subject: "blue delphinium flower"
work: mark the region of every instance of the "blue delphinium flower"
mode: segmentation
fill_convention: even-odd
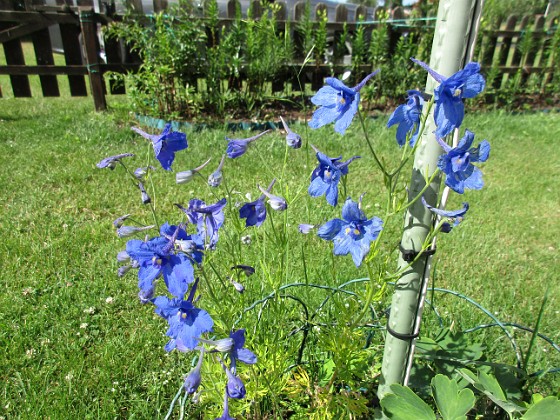
[[[457,146],[453,148],[445,143],[441,138],[436,139],[447,154],[439,156],[438,166],[446,175],[445,184],[459,194],[463,194],[465,189],[480,190],[483,186],[482,173],[479,168],[475,167],[473,163],[480,162],[484,162],[488,159],[490,151],[490,144],[485,139],[475,148],[471,148],[474,138],[474,133],[465,129],[465,134]]]
[[[246,227],[253,226],[261,226],[266,218],[265,194],[261,194],[261,196],[256,200],[252,202],[246,203],[241,207],[239,212],[240,218],[246,219]],[[271,183],[267,189],[267,192],[271,190],[275,182],[275,178]]]
[[[418,137],[420,126],[420,118],[424,101],[421,92],[414,90],[409,90],[407,102],[406,104],[399,105],[391,115],[387,124],[388,128],[396,124],[398,124],[396,135],[397,144],[402,147],[405,144],[407,135],[412,133],[409,143],[411,147],[414,147]]]
[[[195,176],[195,175],[203,169],[211,160],[212,159],[208,159],[206,162],[195,168],[190,170],[178,172],[176,174],[176,183],[178,184],[182,184],[190,182]]]
[[[271,194],[271,193],[264,189],[259,185],[257,185],[257,186],[262,193],[263,194],[268,198],[268,202],[272,209],[278,211],[282,211],[286,210],[288,205],[287,204],[286,200],[282,197]]]
[[[230,369],[234,374],[236,371],[236,364],[237,360],[238,360],[246,364],[255,364],[257,361],[257,356],[251,351],[244,347],[245,343],[245,329],[241,329],[230,333],[230,337],[234,343],[229,353],[231,361]]]
[[[221,159],[220,163],[218,167],[208,178],[208,184],[209,186],[214,188],[218,187],[221,183],[223,178],[222,171],[222,170],[225,160],[226,155],[224,154]]]
[[[427,203],[423,196],[421,200],[424,206],[427,208],[433,213],[443,218],[453,221],[453,227],[447,222],[442,223],[441,231],[445,233],[449,233],[452,229],[461,223],[465,215],[469,208],[469,204],[467,202],[463,202],[463,208],[456,210],[443,210],[432,206]]]
[[[378,236],[382,229],[383,223],[377,216],[367,220],[367,218],[357,203],[348,198],[345,203],[342,209],[342,220],[337,218],[329,221],[319,228],[318,232],[318,236],[325,240],[334,241],[334,255],[346,255],[350,253],[356,266],[360,266],[365,256],[369,251],[370,247],[370,242],[375,240]]]
[[[133,130],[145,138],[151,141],[153,146],[156,158],[161,164],[164,169],[171,171],[171,166],[175,157],[175,152],[185,149],[188,147],[187,139],[185,134],[181,132],[174,132],[171,128],[171,123],[168,123],[161,134],[157,135],[151,135],[136,127],[132,127]]]
[[[319,164],[312,173],[311,178],[311,183],[308,189],[308,193],[313,197],[317,197],[325,195],[328,203],[333,206],[336,206],[338,202],[338,185],[342,176],[348,174],[348,165],[354,160],[361,156],[355,156],[345,162],[341,162],[342,157],[331,158],[322,153],[312,145],[316,153]]]
[[[214,204],[208,205],[203,201],[198,199],[194,199],[190,200],[188,208],[185,208],[178,204],[175,205],[182,210],[187,216],[191,224],[196,224],[198,235],[205,240],[207,248],[214,249],[217,243],[219,236],[218,232],[224,221],[224,214],[223,209],[228,201],[224,198]]]
[[[194,394],[200,386],[201,382],[201,370],[204,353],[204,348],[201,347],[200,351],[200,355],[197,364],[193,370],[188,374],[186,378],[183,386],[185,390],[189,394]]]
[[[141,200],[143,204],[149,204],[151,201],[151,199],[146,190],[142,182],[138,182],[138,185],[137,185],[141,193]]]
[[[228,380],[226,387],[227,394],[230,398],[237,399],[243,399],[246,394],[246,390],[243,383],[239,377],[234,374],[231,370],[227,368],[221,359],[219,358],[221,365],[227,376]]]
[[[142,227],[130,226],[126,226],[120,225],[122,226],[119,226],[116,232],[118,237],[122,238],[130,236],[137,233],[149,230],[155,227],[154,225],[146,226]]]
[[[138,272],[139,288],[146,294],[153,293],[154,282],[160,275],[163,276],[165,283],[170,293],[177,297],[182,298],[188,289],[188,285],[194,280],[194,271],[190,256],[180,252],[175,252],[175,239],[186,240],[191,239],[189,235],[180,227],[172,226],[166,223],[160,229],[161,236],[150,239],[146,242],[139,240],[131,240],[127,242],[126,251],[133,260],[137,261],[140,267]],[[172,236],[169,235],[171,230],[173,231]]]
[[[485,87],[485,79],[480,73],[480,65],[475,62],[468,63],[463,70],[461,70],[447,78],[436,72],[425,63],[419,60],[412,58],[413,61],[428,71],[431,76],[440,84],[434,91],[435,110],[434,117],[437,127],[436,132],[436,137],[444,137],[461,125],[464,115],[464,108],[463,99],[474,97],[483,91]]]
[[[282,117],[280,115],[280,119],[282,123],[283,127],[286,132],[286,142],[289,147],[296,149],[300,148],[302,144],[302,140],[301,137],[290,129]]]
[[[231,139],[227,137],[226,138],[229,142],[226,151],[227,156],[230,158],[236,158],[242,156],[246,151],[250,143],[251,143],[258,139],[269,132],[271,130],[267,130],[257,135],[249,138],[243,139]]]
[[[126,157],[132,157],[135,155],[131,153],[122,153],[124,154],[120,154],[113,156],[108,157],[103,159],[98,163],[97,162],[96,166],[101,169],[104,168],[114,169],[115,168],[117,163],[122,159]]]
[[[322,87],[311,99],[312,103],[320,107],[314,113],[309,123],[310,128],[316,129],[325,125],[335,122],[335,131],[341,134],[344,134],[358,110],[360,98],[360,91],[370,78],[376,75],[379,70],[365,77],[359,84],[352,88],[347,87],[343,82],[336,78],[330,77],[326,79],[327,86]]]
[[[307,234],[311,232],[312,230],[316,228],[316,225],[310,224],[299,224],[298,228],[299,232],[303,234]]]
[[[121,216],[113,221],[113,225],[117,228],[121,227],[123,225],[124,221],[128,219],[131,215],[132,214],[127,214],[122,216]]]
[[[134,172],[134,176],[139,180],[143,182],[145,177],[150,171],[154,171],[156,168],[150,165],[150,166],[145,167],[141,167],[137,168]]]
[[[188,299],[176,298],[170,299],[166,296],[159,296],[152,300],[156,307],[155,313],[166,319],[169,325],[169,329],[165,334],[171,338],[165,346],[165,350],[168,352],[176,348],[180,351],[187,351],[195,349],[198,344],[198,338],[204,333],[212,331],[213,321],[209,314],[202,309],[197,308],[193,305],[193,301],[197,286],[198,279],[192,285]]]

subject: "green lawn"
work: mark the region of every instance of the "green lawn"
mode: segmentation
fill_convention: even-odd
[[[0,99],[0,142],[3,152],[0,179],[2,184],[0,270],[4,292],[0,295],[0,376],[2,380],[0,417],[9,418],[162,418],[190,366],[190,356],[164,353],[166,323],[138,301],[135,274],[118,279],[115,255],[126,243],[115,236],[111,221],[128,212],[149,223],[151,213],[139,204],[139,197],[119,168],[113,171],[95,169],[95,163],[110,154],[136,152],[138,167],[150,151],[143,139],[129,129],[134,122],[119,98],[110,98],[111,112],[95,114],[91,98],[41,99]],[[436,285],[470,296],[504,321],[533,326],[546,288],[551,292],[540,332],[560,342],[558,262],[560,206],[560,157],[557,140],[560,136],[560,113],[511,115],[494,112],[467,115],[464,126],[477,133],[477,142],[487,137],[493,148],[484,170],[485,189],[452,198],[449,208],[457,207],[465,199],[472,207],[465,221],[451,233],[438,239]],[[306,192],[315,157],[311,149],[285,150],[283,136],[275,132],[256,142],[245,157],[227,163],[224,174],[230,194],[225,220],[232,220],[220,238],[225,245],[209,258],[205,277],[209,288],[201,303],[215,317],[217,332],[227,331],[247,306],[285,284],[299,282],[334,285],[368,275],[345,257],[332,258],[329,244],[311,235],[302,237],[297,231],[298,222],[318,223],[341,215],[320,199],[311,199]],[[284,354],[294,354],[301,340],[286,337],[287,332],[301,323],[301,310],[296,302],[278,299],[264,309],[247,312],[237,327],[248,328],[248,345],[259,355],[259,365],[243,370],[244,378],[257,378],[247,382],[248,400],[232,406],[237,414],[251,407],[254,418],[263,418],[268,404],[271,413],[283,413],[278,401],[287,384],[280,374],[292,361],[281,360]],[[208,130],[188,133],[189,150],[177,154],[174,170],[192,169],[210,157],[214,160],[200,178],[187,185],[174,185],[174,175],[155,171],[152,197],[172,224],[181,219],[173,203],[187,204],[194,196],[212,202],[226,194],[224,187],[215,192],[205,187],[206,176],[214,169],[227,144],[223,136],[245,137],[245,133]],[[364,156],[351,164],[347,190],[355,200],[365,190],[364,209],[369,217],[379,214],[384,204],[382,181],[355,122],[348,134],[342,138],[329,127],[315,131],[295,125],[307,145],[312,143],[331,156]],[[276,176],[279,180],[274,192],[285,195],[291,205],[286,213],[268,215],[275,221],[262,229],[245,229],[237,223],[236,204],[246,201],[245,193],[258,197],[257,183],[265,185]],[[460,299],[436,295],[435,304],[446,323],[462,330],[492,321]],[[389,161],[399,153],[392,130],[385,129],[385,117],[368,121],[368,129],[378,153]],[[512,350],[499,332],[491,329],[473,333],[486,340],[492,360],[513,363]],[[239,296],[226,281],[231,263],[251,263],[258,273],[245,281],[246,292]],[[538,340],[530,371],[560,367],[560,356],[548,343]],[[326,325],[346,312],[359,311],[359,302],[334,299],[316,319]],[[393,259],[400,220],[388,222],[381,255]],[[536,386],[545,394],[558,392],[558,373],[549,375]],[[325,292],[303,289],[292,294],[315,305],[323,300]],[[209,401],[218,401],[224,383],[205,383]],[[309,342],[328,348],[327,338],[316,327]],[[528,346],[529,333],[513,331],[522,349]],[[217,417],[222,412],[218,404],[202,408]],[[219,378],[220,369],[207,367],[206,377]],[[239,238],[251,234],[253,244],[244,247]],[[313,358],[313,348],[308,345],[306,357]],[[429,311],[427,326],[435,325]],[[266,396],[255,391],[268,388]],[[286,316],[281,325],[275,317]]]

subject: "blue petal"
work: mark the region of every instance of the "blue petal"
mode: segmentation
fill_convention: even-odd
[[[353,222],[366,220],[364,213],[360,210],[358,204],[350,199],[347,199],[344,204],[342,211],[342,216],[345,221],[349,222]]]
[[[389,118],[388,122],[387,123],[387,128],[389,128],[394,125],[399,123],[405,119],[404,109],[405,105],[399,105],[393,112]]]
[[[165,137],[166,144],[166,149],[172,152],[175,152],[186,149],[188,146],[187,139],[185,134],[181,132],[172,132]]]
[[[474,149],[471,149],[470,154],[471,152],[471,161],[474,162],[484,162],[488,159],[490,151],[490,145],[488,141],[484,140],[478,145],[478,147]]]
[[[352,120],[357,112],[360,99],[360,94],[356,92],[356,94],[350,105],[349,109],[344,112],[335,123],[335,131],[341,134],[344,134],[346,130],[349,126],[351,124]]]
[[[326,193],[329,187],[329,184],[325,183],[321,177],[316,177],[311,183],[308,189],[308,191],[309,195],[313,197],[317,197],[321,196]]]
[[[327,222],[318,229],[317,235],[323,239],[328,240],[333,240],[338,234],[342,228],[344,222],[340,219],[336,218]]]
[[[333,88],[329,86],[324,86],[311,98],[311,102],[316,105],[321,106],[331,106],[337,104],[337,99],[338,91]]]
[[[170,256],[169,263],[164,265],[163,270],[163,278],[170,293],[179,298],[183,298],[188,289],[188,285],[194,281],[194,270],[190,261],[184,254]]]
[[[484,185],[484,183],[482,179],[482,173],[479,168],[473,167],[474,169],[471,175],[466,179],[465,179],[463,184],[464,188],[475,190],[481,190]]]
[[[242,349],[237,350],[237,359],[244,363],[249,364],[255,364],[257,361],[257,356],[251,351],[245,348],[240,348]]]
[[[337,110],[335,105],[332,105],[332,107],[323,106],[323,107],[317,109],[314,113],[311,119],[308,124],[311,128],[316,129],[328,124],[332,123],[339,116],[339,112]]]

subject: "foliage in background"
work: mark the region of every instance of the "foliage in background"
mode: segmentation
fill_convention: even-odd
[[[285,25],[277,21],[278,4],[264,2],[261,6],[262,16],[255,19],[253,9],[249,9],[247,17],[242,17],[239,7],[235,19],[226,23],[220,21],[218,5],[215,0],[208,0],[201,11],[193,6],[190,0],[181,0],[181,6],[155,15],[149,19],[141,19],[131,13],[109,27],[108,34],[126,40],[128,44],[144,60],[139,73],[111,76],[124,80],[133,111],[151,116],[190,120],[215,115],[225,118],[246,118],[266,115],[261,111],[279,104],[301,107],[301,91],[306,95],[309,91],[305,84],[290,89],[286,86],[278,91],[272,88],[295,79],[297,74],[311,75],[315,66],[329,64],[333,76],[351,69],[351,82],[358,83],[364,75],[381,68],[380,75],[363,89],[362,96],[367,107],[385,109],[394,105],[389,98],[398,98],[409,88],[422,88],[426,77],[410,61],[411,56],[426,62],[429,56],[433,34],[433,29],[429,20],[415,19],[420,10],[432,7],[434,2],[421,3],[414,8],[408,31],[391,25],[389,12],[380,13],[376,18],[381,22],[375,25],[359,25],[351,31],[347,25],[335,32],[328,28],[326,15],[312,11],[309,2],[305,2],[301,20]],[[529,78],[521,72],[503,75],[497,55],[492,65],[484,70],[489,82],[487,94],[476,101],[479,106],[497,106],[509,109],[539,105],[551,106],[559,94],[558,71],[552,78],[533,73]],[[529,1],[528,10],[517,6],[507,12],[503,2],[489,1],[485,6],[481,30],[493,28],[503,13],[538,11],[543,2]],[[558,68],[560,61],[559,32],[555,25],[553,36],[544,48],[540,66]],[[531,23],[516,46],[522,64],[531,56],[540,44],[532,39]],[[488,39],[480,37],[475,55],[492,47]],[[521,104],[524,98],[531,99],[526,105]]]

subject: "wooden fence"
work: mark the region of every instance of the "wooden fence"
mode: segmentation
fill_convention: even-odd
[[[43,96],[60,96],[57,76],[67,76],[72,96],[87,96],[86,76],[89,82],[96,110],[105,109],[107,89],[103,75],[109,71],[122,72],[135,71],[141,63],[122,63],[119,42],[114,40],[105,40],[105,61],[101,60],[98,26],[108,24],[113,19],[111,15],[95,13],[90,0],[78,0],[78,6],[65,5],[63,0],[57,0],[59,6],[45,6],[42,0],[0,0],[0,41],[3,45],[6,65],[0,65],[0,75],[9,75],[12,90],[15,97],[31,97],[31,92],[28,75],[39,75]],[[552,79],[558,60],[558,19],[539,16],[512,17],[499,24],[499,29],[482,30],[478,38],[475,60],[480,62],[489,79],[489,85],[497,89],[506,86],[515,75],[517,83],[525,84],[531,75],[540,75],[538,84],[541,90]],[[409,26],[405,24],[405,13],[400,7],[388,12],[389,19],[385,22],[375,21],[355,22],[368,11],[360,5],[345,28],[350,33],[354,33],[358,24],[365,25],[366,35],[379,25],[388,24],[389,40],[388,54],[401,36],[420,31],[426,34],[426,26]],[[303,18],[306,3],[299,1],[290,12],[282,1],[277,13],[278,25],[285,25],[286,21],[297,21]],[[62,37],[65,65],[55,65],[48,26],[58,25]],[[313,89],[321,86],[325,77],[344,69],[344,64],[311,66]],[[349,18],[348,10],[342,3],[336,7],[335,21],[327,23],[327,29],[335,33],[342,31],[344,23]],[[22,47],[22,40],[32,42],[37,65],[26,65]],[[225,24],[235,16],[236,0],[230,0],[227,9],[229,18],[223,19]],[[253,2],[253,18],[259,19],[263,11],[258,0]],[[165,0],[154,0],[154,11],[163,10],[167,5]],[[109,86],[109,93],[114,94],[124,94],[124,88]],[[312,13],[315,18],[321,10],[326,10],[326,5],[318,4]],[[141,11],[141,0],[132,0],[132,6]],[[374,18],[380,15],[383,10],[378,8],[373,13]],[[283,90],[282,82],[276,85],[275,90]],[[299,67],[303,63],[293,63]]]

